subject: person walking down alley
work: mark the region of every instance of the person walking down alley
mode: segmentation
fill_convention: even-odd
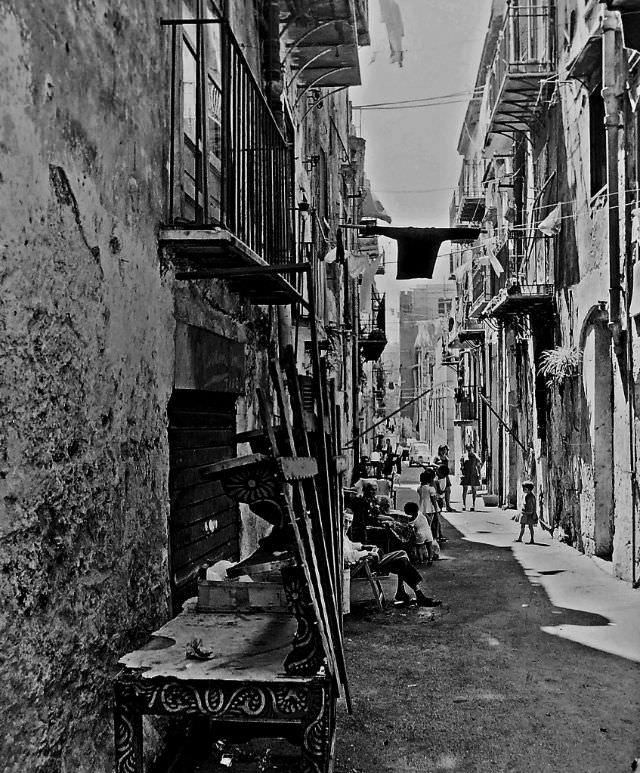
[[[465,454],[461,459],[461,474],[462,496],[462,510],[466,510],[466,504],[467,494],[470,489],[472,502],[470,509],[471,511],[475,510],[477,489],[480,484],[480,477],[481,461],[478,455],[476,454],[471,445],[467,445]]]
[[[522,483],[523,492],[525,493],[523,507],[520,516],[520,532],[518,537],[514,542],[522,542],[522,538],[524,534],[525,527],[528,526],[530,533],[530,540],[528,544],[535,544],[534,535],[534,526],[538,524],[537,508],[536,503],[536,498],[533,492],[534,484],[528,480]]]
[[[456,512],[451,506],[451,488],[452,486],[450,476],[450,470],[451,466],[449,460],[449,446],[445,444],[438,447],[438,456],[441,463],[441,467],[446,467],[446,482],[444,490],[445,508],[447,512]],[[438,478],[440,478],[440,467],[438,473]]]
[[[352,578],[357,576],[364,571],[364,561],[370,561],[376,571],[397,575],[397,589],[395,597],[396,606],[405,606],[414,603],[422,607],[437,607],[442,605],[442,601],[428,596],[422,590],[423,579],[421,574],[411,563],[405,550],[399,550],[384,554],[380,549],[373,545],[364,545],[359,542],[352,542],[348,535],[353,519],[353,512],[346,508],[344,512],[343,557],[345,568],[350,568]],[[415,599],[405,590],[405,584],[415,592]]]

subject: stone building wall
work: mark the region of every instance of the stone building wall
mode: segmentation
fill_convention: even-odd
[[[555,280],[557,295],[557,345],[577,346],[583,349],[581,371],[552,392],[549,443],[546,455],[548,467],[547,490],[550,501],[550,515],[558,520],[569,540],[586,553],[610,557],[613,551],[614,571],[623,577],[625,560],[615,549],[611,539],[612,535],[623,533],[629,520],[628,427],[626,401],[619,367],[606,322],[606,314],[599,310],[600,305],[608,302],[608,277],[607,198],[592,198],[590,187],[590,145],[589,104],[585,88],[577,81],[566,80],[560,92],[558,110],[550,114],[548,152],[558,169],[555,201],[564,202],[562,229],[556,246],[555,263]]]
[[[0,351],[4,376],[0,385],[0,587],[2,652],[0,678],[4,720],[0,756],[6,771],[110,771],[112,742],[110,684],[118,659],[166,619],[168,612],[168,477],[167,404],[173,387],[175,320],[189,322],[246,344],[249,396],[266,373],[262,356],[254,353],[274,320],[254,311],[219,284],[179,287],[159,261],[157,231],[164,214],[168,134],[168,32],[159,25],[160,16],[172,16],[173,3],[151,1],[42,4],[7,0],[0,11],[0,55],[2,128],[0,136]],[[250,397],[238,400],[240,430],[254,423],[254,408]]]

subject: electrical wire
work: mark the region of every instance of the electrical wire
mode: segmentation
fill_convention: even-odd
[[[469,96],[472,100],[478,98],[482,93],[485,87],[479,87],[469,91],[456,92],[430,97],[426,97],[413,99],[393,100],[383,102],[360,105],[353,105],[352,109],[357,110],[390,109],[415,106],[419,107],[442,104],[448,104],[450,100],[461,101],[469,101]]]

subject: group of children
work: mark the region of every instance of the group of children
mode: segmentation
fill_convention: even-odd
[[[445,479],[441,485],[436,473],[433,469],[426,469],[420,476],[420,485],[417,490],[418,496],[418,502],[407,502],[404,507],[404,512],[409,518],[409,524],[414,528],[415,544],[418,563],[431,565],[434,559],[440,558],[440,545],[446,541],[442,533],[440,514],[445,506]]]

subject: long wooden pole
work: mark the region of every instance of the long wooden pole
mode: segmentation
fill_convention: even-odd
[[[399,413],[407,407],[428,394],[433,391],[431,387],[405,403],[396,410],[386,415],[381,419],[368,427],[360,433],[355,434],[351,442],[345,444],[344,449],[352,447],[357,439],[368,434],[372,430],[393,416]]]

